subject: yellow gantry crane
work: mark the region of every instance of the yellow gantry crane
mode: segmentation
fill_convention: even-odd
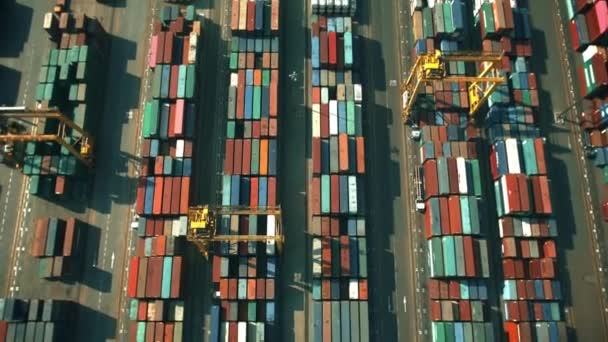
[[[462,52],[446,54],[442,54],[440,50],[436,50],[434,54],[420,55],[413,66],[407,79],[401,86],[402,100],[402,119],[406,123],[409,119],[418,94],[422,87],[433,81],[464,82],[468,83],[468,94],[470,109],[469,114],[472,121],[474,115],[485,102],[498,85],[506,80],[504,77],[497,74],[497,67],[501,62],[503,55],[498,54],[467,52]],[[446,64],[450,62],[461,62],[459,61],[470,63],[481,63],[483,70],[476,76],[452,75],[447,75],[447,69]]]
[[[283,248],[284,240],[282,229],[282,216],[280,207],[264,207],[260,208],[231,206],[221,206],[213,208],[208,205],[189,207],[188,218],[188,222],[187,239],[195,244],[206,258],[209,253],[209,245],[213,242],[227,242],[231,243],[244,242],[274,242],[280,254]],[[267,235],[217,235],[217,221],[224,215],[253,215],[267,215],[270,222],[268,225],[272,231],[267,231]]]
[[[49,109],[41,110],[29,110],[24,107],[9,107],[0,109],[0,118],[11,118],[19,120],[28,119],[37,119],[54,120],[58,121],[57,131],[53,133],[41,133],[36,130],[26,133],[19,132],[9,129],[6,133],[0,134],[0,142],[8,143],[36,141],[43,142],[54,142],[60,144],[81,161],[90,168],[93,166],[93,139],[91,135],[67,117],[56,110]],[[70,135],[68,131],[68,127],[77,132],[81,135],[75,140],[69,139]]]

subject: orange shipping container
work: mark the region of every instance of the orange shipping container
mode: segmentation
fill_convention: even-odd
[[[189,193],[190,177],[183,177],[182,179],[181,186],[182,192],[181,190],[180,199],[180,214],[185,215],[188,213],[189,197]]]
[[[268,140],[266,139],[261,139],[260,142],[260,166],[259,164],[260,172],[259,170],[260,175],[266,175],[268,172]]]
[[[155,215],[161,214],[162,207],[163,185],[163,178],[161,177],[155,177],[154,195],[153,206],[153,214],[157,214]]]
[[[338,136],[339,158],[339,170],[342,171],[348,171],[349,167],[348,148],[348,138],[347,134],[343,133]]]
[[[254,72],[254,86],[261,86],[262,82],[262,70],[260,69],[255,69]]]
[[[239,0],[233,0],[232,2],[231,21],[231,30],[236,31],[234,30],[238,30],[239,26]]]
[[[365,157],[364,138],[362,137],[358,137],[356,138],[357,150],[357,172],[362,174],[365,173]]]

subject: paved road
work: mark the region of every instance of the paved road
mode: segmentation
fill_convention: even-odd
[[[411,195],[412,175],[416,152],[405,137],[406,132],[401,121],[399,87],[394,85],[401,83],[403,52],[401,41],[406,34],[406,30],[400,30],[401,25],[409,25],[408,16],[399,12],[400,5],[399,1],[385,0],[380,2],[364,1],[359,3],[358,14],[360,37],[360,45],[363,54],[361,75],[365,91],[364,132],[366,137],[367,193],[369,213],[368,237],[370,245],[370,309],[372,340],[387,339],[416,341],[418,330],[417,309],[421,303],[422,293],[416,293],[416,272],[419,268],[415,263],[424,261],[422,254],[416,259],[414,251],[420,238],[419,233],[414,230],[418,226]]]
[[[147,48],[137,42],[147,42],[145,32],[148,28],[150,3],[113,8],[88,1],[74,0],[72,4],[73,11],[84,11],[90,16],[98,18],[110,35],[111,47],[110,54],[106,55],[109,72],[103,75],[109,85],[105,93],[98,92],[104,110],[98,127],[95,176],[77,191],[80,195],[58,201],[49,201],[24,194],[22,199],[12,202],[16,204],[11,214],[17,218],[8,217],[6,235],[11,235],[10,245],[14,244],[15,248],[1,248],[13,252],[12,262],[18,271],[16,276],[5,279],[13,289],[9,294],[27,298],[58,298],[75,300],[81,303],[74,331],[77,340],[89,339],[98,340],[114,339],[122,327],[116,319],[124,314],[119,311],[125,302],[121,296],[126,249],[130,241],[128,227],[131,206],[134,199],[135,173],[137,162],[137,140],[141,116],[136,111],[129,120],[127,113],[130,109],[139,107],[139,93],[144,61]],[[39,280],[37,276],[37,262],[26,253],[31,240],[33,219],[50,215],[64,217],[75,216],[89,223],[86,236],[82,276],[77,278],[75,284]],[[13,65],[15,69],[22,70],[22,78],[7,86],[19,87],[15,103],[20,104],[25,100],[28,106],[32,100],[27,96],[37,78],[40,63],[29,54],[42,55],[46,42],[45,33],[39,26],[43,14],[50,9],[50,2],[24,1],[14,9],[25,13],[21,7],[32,9],[35,24],[30,27],[23,26],[26,50],[12,56],[5,65]],[[10,194],[3,192],[7,188],[2,182],[2,196],[17,196],[21,176],[14,174]],[[14,215],[24,209],[25,215]],[[143,25],[131,25],[138,21]],[[23,229],[16,230],[17,225]]]
[[[552,7],[551,12],[557,13],[558,9],[553,1],[548,4],[530,1],[531,22],[533,30],[533,44],[534,54],[531,60],[531,66],[539,75],[539,85],[542,89],[540,96],[541,106],[539,117],[542,131],[547,138],[547,150],[549,154],[549,174],[552,181],[552,186],[554,210],[558,221],[560,256],[560,272],[564,286],[568,312],[565,319],[576,328],[576,339],[580,341],[598,341],[608,339],[603,311],[600,300],[601,292],[598,282],[598,273],[595,265],[591,237],[592,221],[588,213],[586,193],[584,186],[585,172],[581,166],[580,147],[576,130],[570,125],[554,124],[554,112],[561,112],[573,103],[567,74],[563,67],[565,55],[560,53],[559,19],[555,16],[547,16],[547,5]],[[602,316],[605,324],[599,324]]]

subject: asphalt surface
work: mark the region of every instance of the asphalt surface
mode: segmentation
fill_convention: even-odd
[[[421,250],[418,217],[414,212],[413,193],[413,175],[417,152],[406,137],[408,133],[401,120],[399,87],[406,62],[404,48],[408,35],[409,18],[401,1],[384,0],[380,2],[364,1],[359,2],[358,12],[359,30],[362,59],[361,77],[364,89],[364,130],[366,145],[368,227],[370,280],[370,317],[372,340],[417,340],[419,332],[424,333],[424,328],[420,326],[419,307],[425,297],[418,273],[424,269],[425,260],[422,254],[417,255]]]
[[[131,235],[128,228],[131,217],[131,207],[134,200],[136,170],[138,165],[138,133],[141,118],[138,111],[127,114],[131,109],[140,107],[139,94],[145,56],[147,52],[146,25],[132,25],[133,22],[149,22],[150,3],[140,3],[136,6],[128,6],[124,3],[115,2],[116,7],[101,5],[95,2],[71,0],[71,9],[76,12],[83,12],[98,19],[109,34],[111,48],[105,56],[105,64],[112,72],[104,73],[104,81],[108,88],[97,93],[103,105],[102,118],[96,128],[96,166],[94,175],[86,182],[72,186],[72,195],[60,200],[54,199],[49,200],[28,195],[22,184],[28,185],[28,180],[16,171],[1,170],[2,201],[8,199],[14,209],[3,210],[6,220],[2,234],[1,249],[11,254],[0,270],[6,290],[5,295],[27,298],[50,298],[65,299],[79,302],[75,325],[72,330],[75,340],[105,341],[123,338],[124,312],[120,311],[125,304],[123,293],[125,258]],[[75,217],[87,222],[82,260],[82,272],[67,281],[48,281],[37,278],[38,262],[28,254],[34,220],[44,216]],[[4,14],[18,22],[27,22],[26,12],[33,16],[31,25],[16,25],[21,30],[16,33],[24,38],[22,50],[15,49],[9,57],[2,56],[0,63],[19,71],[21,78],[2,83],[3,90],[14,88],[20,89],[11,99],[2,99],[8,104],[33,106],[32,94],[40,66],[39,58],[48,46],[46,34],[41,28],[42,16],[51,9],[51,1],[30,1],[22,0]]]
[[[575,328],[575,333],[570,336],[572,340],[585,341],[599,341],[608,339],[606,329],[605,302],[602,293],[602,287],[598,280],[600,276],[605,282],[605,274],[598,274],[599,267],[592,237],[594,225],[600,222],[590,212],[590,200],[588,192],[595,193],[601,189],[595,186],[589,187],[588,172],[585,161],[582,155],[578,128],[570,122],[561,123],[554,120],[554,113],[563,111],[572,105],[578,95],[578,89],[575,82],[576,75],[565,63],[566,58],[573,65],[575,55],[561,49],[560,21],[558,16],[547,16],[547,6],[551,7],[551,12],[558,13],[559,9],[555,2],[551,1],[547,4],[529,1],[533,39],[533,55],[531,59],[531,68],[539,75],[538,83],[541,88],[539,118],[541,131],[547,138],[548,164],[554,210],[558,225],[559,272],[565,297],[566,321]],[[563,22],[567,22],[564,8]],[[567,26],[564,35],[569,36]]]

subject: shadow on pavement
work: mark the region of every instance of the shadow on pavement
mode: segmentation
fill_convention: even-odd
[[[81,271],[78,280],[80,283],[91,288],[104,293],[110,292],[112,283],[112,273],[108,272],[97,267],[97,264],[100,258],[99,257],[101,242],[101,229],[86,223],[81,224],[81,240],[83,249]]]
[[[0,93],[0,105],[5,105],[9,106],[16,105],[20,82],[22,77],[20,72],[2,65],[0,65],[0,79],[2,91]]]
[[[33,12],[32,8],[18,3],[14,0],[8,0],[0,4],[0,46],[3,46],[0,50],[0,57],[18,57],[23,51],[25,44],[29,37],[30,28],[32,24]]]
[[[111,340],[116,337],[116,328],[117,324],[116,319],[103,312],[98,311],[92,308],[78,304],[75,310],[77,317],[77,321],[81,324],[76,324],[72,329],[73,337],[72,341],[84,341],[99,342]],[[94,330],[96,334],[92,334]]]
[[[363,110],[363,127],[366,144],[365,149],[367,171],[366,175],[367,219],[366,229],[368,242],[369,274],[370,329],[371,335],[392,340],[397,340],[397,329],[396,302],[394,295],[396,291],[395,256],[393,249],[409,248],[407,246],[391,245],[391,237],[395,236],[395,229],[408,229],[408,227],[396,227],[394,220],[393,203],[397,197],[409,196],[401,193],[399,156],[396,148],[391,147],[389,128],[393,123],[394,114],[391,109],[374,103],[375,92],[386,92],[384,52],[380,42],[359,36],[359,52],[364,56],[362,65],[369,68],[361,71],[365,102]],[[369,9],[364,8],[372,5],[368,1],[364,1],[358,13],[369,13]],[[407,210],[403,207],[403,214],[407,216]],[[390,302],[393,309],[387,308]],[[366,18],[359,18],[364,23]]]

